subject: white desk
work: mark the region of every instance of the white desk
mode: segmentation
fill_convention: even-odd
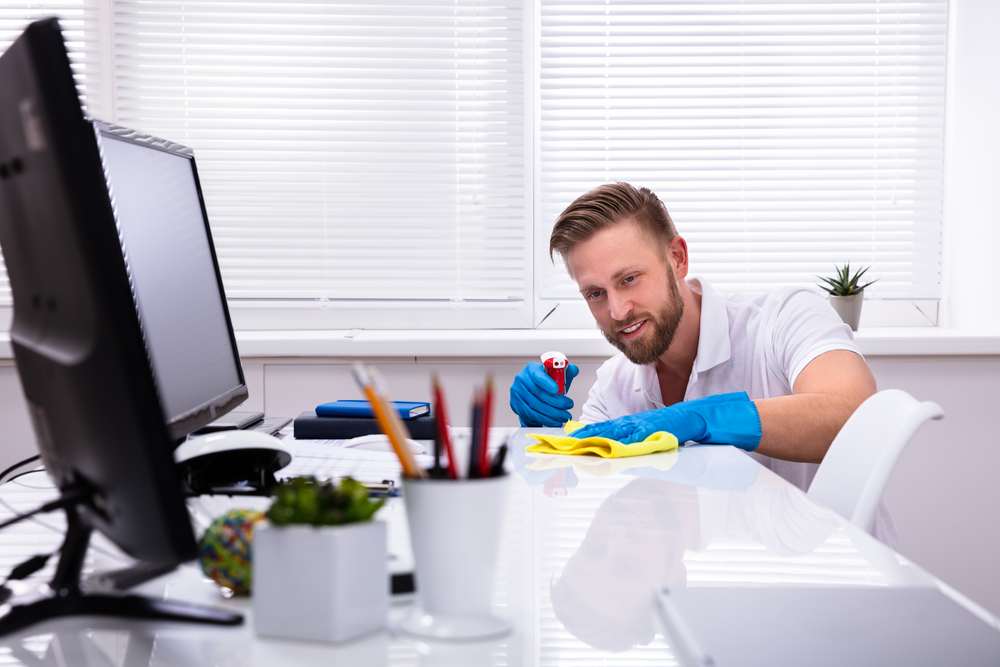
[[[728,447],[696,447],[640,459],[612,461],[527,454],[517,436],[512,439],[512,459],[517,469],[510,497],[494,597],[495,611],[513,621],[514,633],[497,641],[462,644],[432,643],[387,631],[341,645],[260,639],[254,635],[250,599],[223,599],[193,564],[132,591],[240,610],[248,618],[242,627],[230,628],[89,618],[62,619],[37,626],[17,636],[0,638],[0,665],[142,666],[315,665],[671,665],[677,662],[654,612],[653,587],[661,584],[762,586],[819,584],[836,587],[908,587],[951,590],[923,571],[825,509],[739,451]],[[0,574],[32,555],[58,547],[62,520],[55,515],[17,525],[0,534]],[[0,500],[24,512],[53,494],[45,474],[34,474],[0,487]],[[87,568],[112,570],[128,560],[96,535]],[[406,544],[402,502],[394,499],[379,515],[390,524],[390,545]],[[404,600],[393,604],[391,620],[398,620],[410,607]],[[39,584],[51,576],[52,565],[30,580]],[[996,620],[982,613],[983,622],[996,626]],[[0,504],[0,520],[11,513]]]

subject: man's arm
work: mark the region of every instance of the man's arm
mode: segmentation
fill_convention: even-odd
[[[820,462],[840,429],[861,403],[877,391],[874,377],[862,357],[848,350],[834,350],[819,355],[802,370],[796,379],[791,396],[753,400],[760,416],[762,437],[756,451],[769,457],[791,461]]]

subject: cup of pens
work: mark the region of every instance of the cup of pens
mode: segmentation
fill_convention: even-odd
[[[453,480],[447,479],[404,479],[402,483],[414,559],[418,606],[401,626],[408,633],[431,638],[463,640],[501,636],[511,629],[506,621],[493,615],[490,610],[494,576],[509,485],[509,475],[495,477]]]
[[[472,413],[472,427],[467,448],[467,463],[461,471],[456,453],[459,445],[451,439],[442,389],[435,378],[434,399],[438,438],[435,443],[435,460],[426,477],[405,477],[402,482],[414,559],[418,606],[401,626],[408,633],[430,638],[465,640],[500,636],[511,630],[508,622],[493,615],[490,610],[495,569],[510,481],[503,467],[506,443],[491,458],[487,447],[492,403],[492,382],[488,380],[484,391],[476,393]],[[447,455],[447,467],[440,464],[441,453]]]
[[[487,381],[485,391],[477,393],[474,404],[466,465],[460,467],[456,452],[459,443],[452,443],[441,386],[434,380],[434,412],[437,424],[433,466],[426,471],[418,465],[409,448],[401,445],[406,436],[405,427],[394,421],[386,403],[384,388],[378,388],[378,374],[359,365],[355,367],[355,376],[372,405],[375,413],[398,455],[403,469],[402,486],[414,559],[418,606],[401,626],[406,632],[427,638],[465,640],[501,636],[510,630],[510,623],[490,613],[491,596],[510,479],[504,468],[507,445],[503,444],[491,457],[487,446],[492,404],[492,381]]]

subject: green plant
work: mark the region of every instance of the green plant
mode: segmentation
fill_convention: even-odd
[[[849,262],[842,267],[835,266],[836,276],[835,278],[816,276],[827,284],[819,286],[830,294],[837,296],[848,296],[860,293],[867,287],[877,281],[877,279],[866,283],[859,287],[858,282],[861,277],[870,267],[866,267],[857,271],[851,276]]]
[[[273,525],[280,526],[299,524],[322,526],[338,525],[369,520],[383,504],[384,500],[371,501],[368,488],[350,477],[344,477],[339,485],[331,481],[321,482],[313,477],[296,477],[284,481],[278,486],[274,500],[266,515]]]

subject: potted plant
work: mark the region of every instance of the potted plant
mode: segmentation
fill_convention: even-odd
[[[261,635],[318,640],[339,641],[384,627],[388,610],[388,582],[385,523],[370,520],[385,501],[370,499],[367,487],[350,478],[344,478],[340,484],[319,481],[311,477],[298,477],[283,482],[277,489],[274,501],[262,522],[256,528],[253,543],[252,589],[256,632]]]
[[[844,322],[848,324],[853,331],[857,331],[859,323],[863,298],[863,292],[865,288],[877,281],[877,279],[858,286],[859,280],[870,267],[864,267],[851,275],[849,262],[842,267],[835,267],[836,274],[834,278],[818,276],[825,284],[819,286],[829,293],[829,301]]]

